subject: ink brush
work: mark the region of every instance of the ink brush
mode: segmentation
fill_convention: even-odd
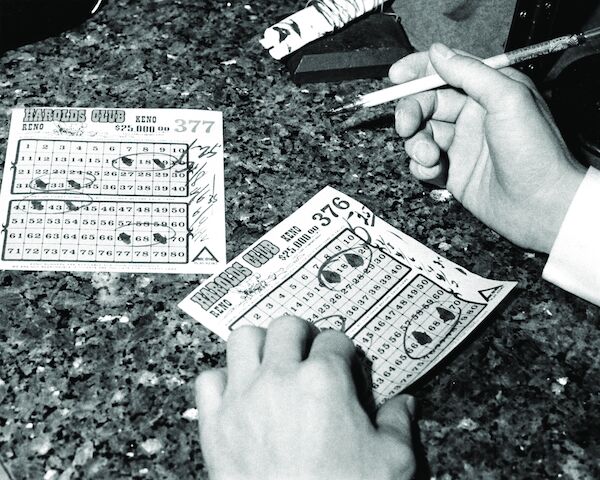
[[[592,39],[600,36],[600,27],[595,28],[581,33],[567,35],[500,54],[483,60],[485,64],[494,69],[501,69],[525,61],[585,44]],[[411,95],[448,85],[439,75],[433,74],[428,76],[420,78],[359,96],[356,100],[348,104],[333,109],[327,112],[331,115],[348,112],[379,105]]]

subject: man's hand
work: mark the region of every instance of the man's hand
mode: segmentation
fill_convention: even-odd
[[[573,159],[552,119],[548,109],[528,77],[513,69],[494,70],[476,59],[458,54],[441,44],[434,44],[428,52],[417,53],[400,60],[391,67],[389,75],[392,82],[401,83],[432,73],[438,73],[452,88],[439,89],[399,100],[396,110],[396,129],[400,136],[407,138],[405,148],[411,158],[410,169],[416,178],[445,187],[470,211],[483,222],[521,247],[549,252],[571,201],[586,171]]]
[[[267,331],[256,327],[243,327],[233,332],[229,338],[227,350],[227,370],[212,370],[201,373],[196,382],[196,390],[202,451],[212,479],[271,479],[275,480],[292,479],[411,479],[414,469],[414,459],[411,447],[410,420],[414,412],[414,398],[401,395],[387,402],[378,412],[374,426],[359,402],[352,373],[357,361],[354,345],[344,334],[332,330],[317,334],[316,329],[308,323],[291,316],[272,321]]]

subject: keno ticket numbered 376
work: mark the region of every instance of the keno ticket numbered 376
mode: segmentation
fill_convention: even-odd
[[[345,332],[363,353],[371,374],[375,402],[379,403],[402,390],[426,373],[482,322],[514,287],[516,283],[490,280],[476,275],[449,261],[374,215],[367,207],[328,186],[289,217],[228,264],[222,272],[208,279],[179,304],[183,309],[210,329],[226,339],[231,331],[243,325],[267,326],[272,319],[284,315],[293,315],[309,320],[321,328],[332,328]]]
[[[31,270],[110,271],[161,273],[193,273],[210,274],[218,271],[225,265],[225,242],[222,113],[213,111],[162,109],[41,108],[20,108],[13,110],[0,197],[1,249],[0,267],[4,269]]]

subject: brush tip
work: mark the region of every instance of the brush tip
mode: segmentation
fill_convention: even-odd
[[[587,41],[600,37],[600,26],[599,26],[583,32],[583,35]]]
[[[341,113],[343,113],[355,111],[361,106],[361,104],[357,102],[353,102],[353,103],[346,104],[342,106],[334,108],[328,111],[328,115],[337,115]]]

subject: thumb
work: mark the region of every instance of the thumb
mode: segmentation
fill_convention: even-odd
[[[440,43],[434,43],[429,50],[430,61],[437,73],[451,86],[461,89],[481,105],[490,113],[510,112],[524,109],[524,102],[532,102],[533,98],[527,86],[488,66],[478,59],[459,54]]]
[[[387,401],[379,410],[377,414],[376,421],[378,429],[390,434],[403,443],[411,445],[411,432],[412,422],[414,418],[416,405],[414,397],[407,395],[399,395]]]
[[[195,384],[195,393],[200,429],[207,419],[216,413],[221,404],[227,380],[224,368],[203,371],[196,379]]]

